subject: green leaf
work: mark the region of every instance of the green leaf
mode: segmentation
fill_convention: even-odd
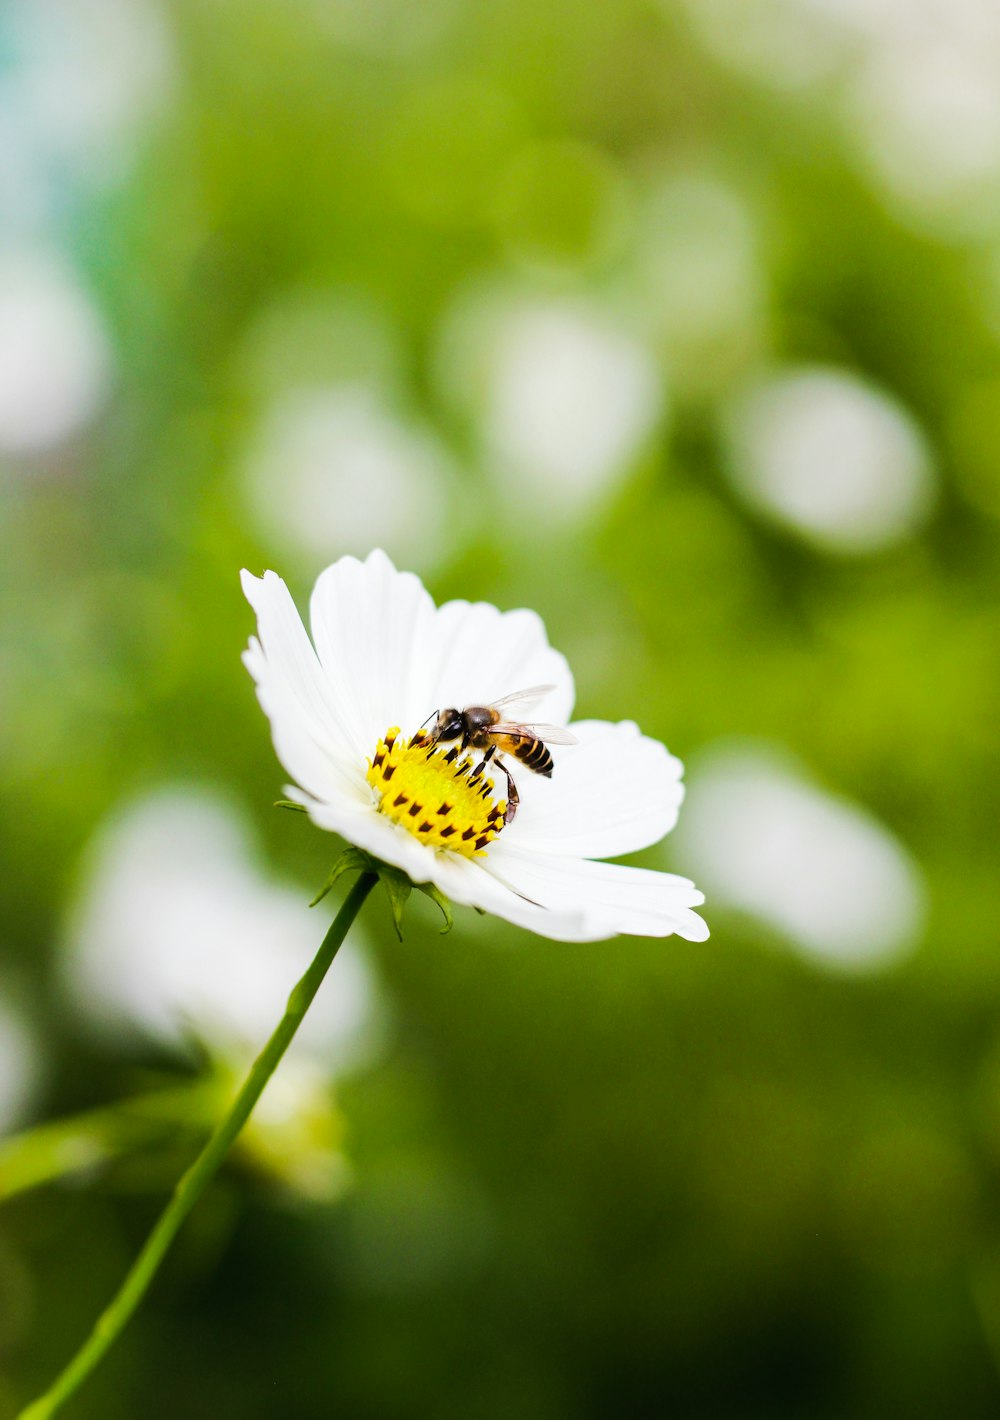
[[[304,813],[308,812],[306,807],[298,802],[285,799],[281,799],[274,802],[273,806],[284,809]]]

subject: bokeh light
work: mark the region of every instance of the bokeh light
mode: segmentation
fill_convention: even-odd
[[[693,394],[726,388],[746,365],[767,349],[768,323],[767,275],[761,257],[762,240],[752,209],[736,190],[711,174],[674,174],[649,187],[640,220],[634,301],[639,320],[665,352],[674,384]]]
[[[440,369],[445,392],[473,418],[498,505],[516,514],[527,504],[553,524],[574,520],[591,511],[618,485],[664,416],[667,386],[651,352],[609,312],[587,303],[492,294],[470,298],[451,314],[442,334]]]
[[[923,918],[924,891],[915,863],[890,833],[859,806],[827,794],[778,756],[750,748],[718,748],[704,758],[691,780],[677,849],[686,870],[703,883],[717,905],[738,908],[775,927],[811,959],[830,965],[864,970],[893,964],[917,945]]]
[[[728,473],[735,486],[752,503],[829,550],[862,554],[893,543],[909,535],[925,519],[933,502],[934,484],[929,450],[910,416],[886,395],[849,373],[835,369],[807,368],[777,373],[736,397],[727,415]]]
[[[242,1060],[263,1042],[273,1025],[277,1003],[283,1001],[315,952],[316,927],[303,890],[263,880],[254,868],[247,831],[238,814],[225,802],[204,791],[175,786],[124,807],[101,828],[87,852],[76,902],[70,907],[65,967],[70,993],[86,1016],[114,1035],[130,1025],[174,1045],[192,1033],[221,1054]],[[376,1045],[375,992],[370,971],[356,939],[341,952],[337,990],[321,993],[291,1050],[333,1069],[359,1063]]]
[[[38,454],[54,447],[85,426],[93,418],[107,392],[111,369],[111,346],[99,314],[66,263],[42,252],[0,252],[0,453],[8,456]]]
[[[828,79],[842,61],[848,36],[836,16],[829,13],[827,5],[806,0],[763,0],[760,4],[746,5],[737,0],[686,0],[684,7],[687,18],[705,47],[722,62],[770,87],[794,93]]]
[[[172,46],[165,10],[156,0],[11,0],[0,17],[0,41],[12,61],[3,86],[16,113],[21,141],[34,149],[43,163],[67,170],[76,178],[99,183],[120,178],[149,125],[168,104],[175,79]]]
[[[1000,34],[996,35],[992,55],[976,46],[957,46],[942,37],[916,45],[895,44],[874,55],[856,77],[846,108],[847,120],[864,159],[880,189],[905,213],[930,221],[941,230],[972,231],[987,229],[1000,209],[1000,99],[997,82],[1000,66]]]
[[[277,554],[297,556],[316,566],[323,565],[331,550],[363,556],[373,545],[382,545],[402,564],[424,570],[433,567],[450,541],[448,507],[454,500],[456,482],[450,459],[440,442],[429,431],[409,426],[387,409],[370,388],[359,385],[299,390],[284,395],[267,408],[251,438],[244,474],[248,503],[263,543]]]

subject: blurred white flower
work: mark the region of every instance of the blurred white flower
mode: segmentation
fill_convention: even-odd
[[[331,550],[361,552],[380,539],[397,555],[427,569],[451,545],[449,515],[454,472],[446,451],[428,431],[400,421],[370,389],[351,385],[292,389],[278,395],[265,410],[245,456],[243,471],[247,500],[261,536],[287,554],[327,559]]]
[[[130,1026],[169,1044],[179,1044],[192,1032],[218,1054],[239,1061],[264,1042],[279,1017],[288,993],[315,953],[324,928],[302,890],[264,880],[254,868],[245,824],[226,802],[206,792],[176,786],[151,795],[119,811],[100,829],[86,856],[80,889],[69,916],[64,966],[69,989],[80,1009],[100,1027],[116,1033]],[[337,968],[316,998],[291,1047],[291,1054],[336,1070],[365,1056],[374,1044],[374,986],[355,935],[338,953]]]
[[[714,901],[745,911],[784,934],[810,959],[841,968],[875,969],[895,963],[914,949],[924,920],[924,891],[920,871],[896,838],[863,807],[824,792],[786,757],[768,750],[736,745],[715,748],[692,771],[683,825],[676,838],[676,858],[703,882]]]
[[[827,5],[805,0],[684,0],[684,10],[697,37],[709,52],[725,64],[774,89],[793,91],[805,89],[833,74],[844,55],[846,34],[836,15],[827,13]]]
[[[0,999],[0,1135],[20,1123],[34,1096],[40,1077],[40,1054],[37,1042],[23,1017],[8,1004]]]
[[[153,0],[7,0],[0,17],[0,41],[9,57],[4,86],[19,118],[24,141],[44,160],[59,165],[70,163],[88,179],[104,180],[115,177],[133,152],[147,125],[171,95],[174,68],[171,42],[162,8]]]
[[[850,372],[820,367],[799,367],[774,374],[735,398],[725,417],[729,476],[735,488],[756,506],[830,551],[863,554],[898,542],[919,528],[932,506],[936,486],[925,440],[910,415],[896,401]]]
[[[487,603],[448,602],[438,609],[416,576],[399,572],[379,549],[363,563],[347,556],[321,573],[310,604],[314,649],[284,582],[271,571],[259,579],[243,572],[244,592],[257,614],[258,633],[243,656],[271,725],[277,756],[298,783],[286,792],[305,807],[314,823],[403,871],[416,884],[430,883],[458,904],[476,907],[556,940],[588,941],[623,933],[704,940],[708,927],[692,909],[704,900],[692,883],[672,875],[597,860],[649,847],[674,826],[683,794],[680,763],[630,722],[578,721],[565,732],[575,693],[566,659],[549,646],[541,619],[528,609],[502,613]],[[525,686],[535,687],[518,698],[518,717],[537,708],[551,723],[510,735],[516,743],[472,746],[454,715],[447,734],[420,733],[441,710],[500,701]],[[510,771],[499,764],[498,748],[517,771],[518,809]],[[539,737],[555,747],[550,757]]]
[[[887,192],[905,214],[929,219],[959,235],[985,227],[994,229],[1000,204],[1000,44],[991,53],[974,46],[949,43],[946,38],[914,45],[878,49],[858,71],[846,97],[845,119],[878,186]]]
[[[992,0],[754,0],[686,0],[685,10],[700,41],[719,60],[770,88],[806,92],[825,85],[840,107],[849,139],[877,192],[900,217],[942,236],[961,237],[995,229],[1000,205],[1000,10]]]
[[[890,47],[922,42],[960,42],[979,45],[995,42],[1000,36],[1000,13],[992,0],[795,0],[803,8],[824,14],[843,25],[846,30],[877,45]]]
[[[110,344],[100,316],[69,266],[51,254],[10,251],[0,254],[0,454],[29,455],[45,451],[77,432],[94,417],[107,391],[111,370]]]
[[[519,311],[498,335],[485,419],[485,437],[502,485],[520,507],[519,494],[530,493],[534,505],[553,513],[592,506],[609,485],[616,483],[654,428],[662,413],[664,385],[652,356],[643,347],[590,311],[541,306]]]
[[[732,379],[732,368],[754,354],[763,342],[763,328],[767,307],[766,279],[751,211],[738,192],[728,185],[705,175],[675,174],[656,184],[647,194],[643,206],[635,271],[636,299],[643,324],[670,354],[675,383],[686,386],[709,385]]]
[[[540,526],[573,518],[591,509],[608,489],[618,484],[663,417],[666,398],[665,380],[652,353],[607,312],[583,302],[490,296],[465,302],[451,316],[443,331],[440,370],[449,395],[476,423],[498,503],[520,517],[527,499]]]

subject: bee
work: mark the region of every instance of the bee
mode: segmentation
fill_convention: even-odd
[[[517,722],[507,717],[518,707],[523,713],[556,687],[543,685],[512,693],[490,704],[445,709],[436,713],[435,723],[425,737],[430,744],[459,739],[462,752],[469,747],[484,751],[483,758],[472,772],[471,779],[478,778],[491,760],[506,776],[508,789],[505,825],[512,823],[520,802],[518,791],[509,769],[501,757],[501,752],[512,756],[527,768],[545,777],[551,777],[554,765],[546,743],[569,745],[577,743],[576,737],[566,730],[552,725]],[[457,746],[451,753],[455,757],[460,750]]]

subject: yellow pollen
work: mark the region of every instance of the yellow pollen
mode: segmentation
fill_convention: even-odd
[[[494,800],[494,780],[485,778],[481,760],[461,755],[457,745],[434,744],[419,732],[408,739],[401,738],[398,726],[387,730],[369,763],[366,778],[379,798],[378,810],[436,849],[449,849],[468,857],[480,856],[505,825],[506,800]]]

